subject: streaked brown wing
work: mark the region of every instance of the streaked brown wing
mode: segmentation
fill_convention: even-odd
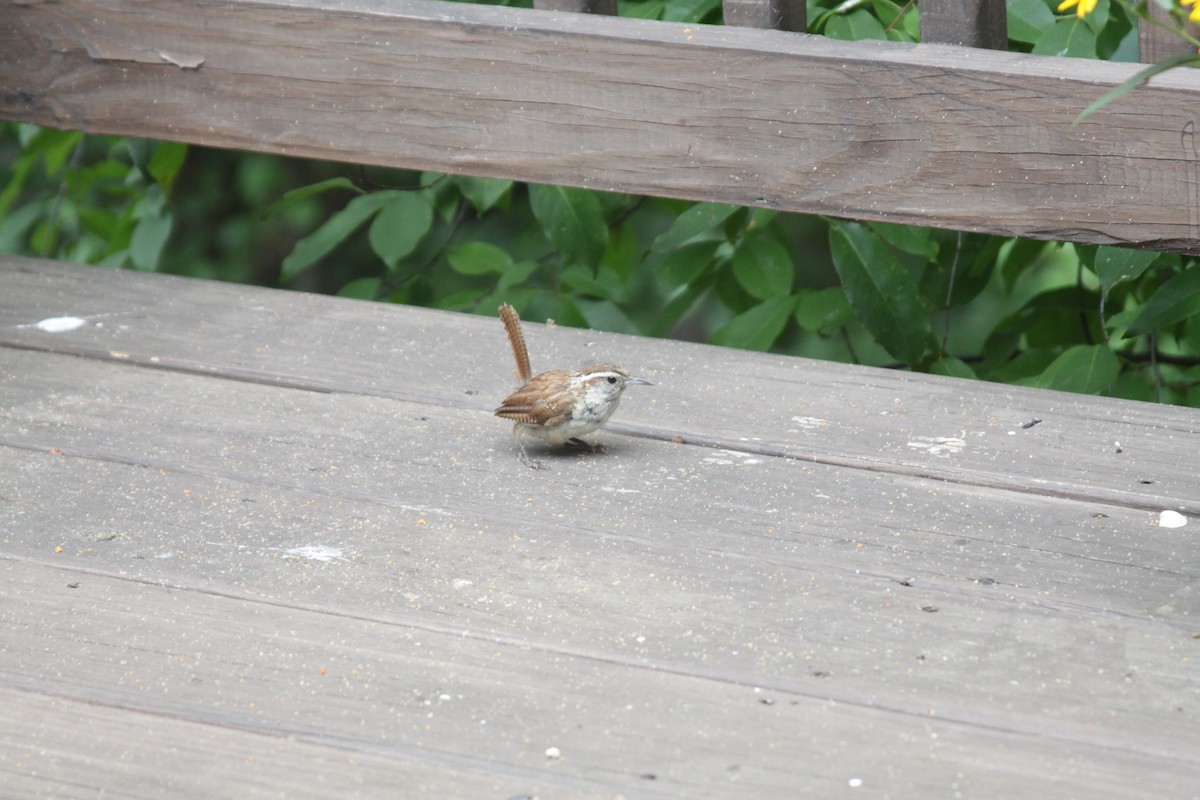
[[[566,421],[570,414],[572,405],[567,390],[569,386],[569,373],[562,371],[550,371],[536,376],[504,400],[495,412],[496,416],[518,422],[542,426],[554,426]]]

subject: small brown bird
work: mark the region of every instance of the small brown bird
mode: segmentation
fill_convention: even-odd
[[[523,440],[526,433],[550,445],[569,444],[594,450],[598,449],[577,438],[599,429],[617,409],[625,387],[632,385],[650,385],[649,381],[631,375],[619,366],[605,363],[592,365],[576,370],[551,370],[532,377],[528,354],[517,313],[510,305],[504,304],[499,310],[513,349],[519,375],[524,385],[509,396],[495,412],[496,416],[514,421],[514,435],[521,451],[521,461],[534,469],[544,465],[528,458]]]

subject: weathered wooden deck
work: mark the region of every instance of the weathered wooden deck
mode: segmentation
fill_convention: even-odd
[[[507,425],[489,412],[512,385],[511,358],[498,320],[3,256],[0,273],[0,795],[7,797],[885,798],[1180,798],[1200,795],[1200,415],[1195,411],[532,325],[528,329],[535,370],[612,358],[656,383],[628,391],[602,455],[553,457],[548,472],[520,465]],[[1159,527],[1159,509],[1191,515],[1185,528]]]

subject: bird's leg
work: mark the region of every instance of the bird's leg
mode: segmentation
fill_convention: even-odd
[[[528,455],[523,440],[522,431],[522,426],[518,423],[514,428],[514,436],[519,447],[520,451],[520,459],[523,464],[532,469],[542,469],[547,467],[543,462],[531,459]]]

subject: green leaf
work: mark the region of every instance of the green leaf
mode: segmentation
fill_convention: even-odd
[[[1055,18],[1044,0],[1008,0],[1007,7],[1008,37],[1012,40],[1034,45],[1043,36],[1043,32],[1054,24]]]
[[[653,336],[660,338],[667,336],[674,327],[695,305],[701,296],[710,289],[715,279],[711,273],[703,277],[680,287],[661,310],[654,317],[652,321],[652,328],[646,332]]]
[[[936,306],[941,307],[946,303],[948,293],[950,307],[959,307],[969,302],[986,288],[994,273],[996,265],[996,256],[1005,240],[988,235],[959,232],[939,232],[940,248],[934,261],[926,265],[919,280],[919,292]]]
[[[393,267],[405,256],[413,251],[432,226],[433,214],[429,196],[420,192],[402,192],[379,210],[369,229],[369,241],[374,251],[389,268]]]
[[[560,273],[560,278],[564,286],[577,296],[591,296],[614,302],[622,300],[623,288],[618,275],[610,269],[604,268],[592,269],[581,264],[575,264],[564,268]],[[595,326],[589,317],[589,325]],[[583,302],[582,298],[578,297],[579,303]]]
[[[130,137],[117,140],[117,148],[122,146],[128,154],[135,169],[144,172],[150,156],[150,151],[151,141],[142,138]]]
[[[497,292],[503,293],[511,287],[523,284],[528,278],[540,266],[536,261],[527,260],[516,263],[505,269],[497,285]]]
[[[1110,288],[1122,280],[1135,280],[1161,255],[1156,252],[1114,247],[1105,245],[1097,248],[1094,263],[1096,272],[1103,287]]]
[[[29,230],[48,212],[50,201],[44,202],[30,202],[19,205],[12,213],[0,215],[0,252],[13,253],[22,252],[21,243]]]
[[[1061,56],[1095,58],[1096,44],[1096,36],[1093,30],[1083,21],[1073,15],[1068,18],[1059,18],[1051,28],[1047,29],[1034,46],[1032,52],[1035,54]]]
[[[1110,17],[1110,4],[1109,0],[1099,0],[1093,10],[1083,18],[1083,22],[1098,36],[1107,24]],[[1070,9],[1070,13],[1078,18],[1074,13],[1074,9]]]
[[[1084,119],[1134,88],[1156,75],[1172,68],[1192,63],[1200,63],[1200,57],[1192,53],[1183,53],[1169,57],[1149,66],[1135,74],[1104,94],[1081,112],[1070,126],[1072,130]]]
[[[939,360],[932,364],[929,371],[932,374],[969,379],[976,379],[977,377],[972,368],[960,359],[955,357],[947,357]]]
[[[760,300],[789,294],[794,280],[794,267],[790,254],[786,248],[769,234],[756,233],[747,235],[738,246],[732,258],[732,266],[738,282],[750,295]]]
[[[510,254],[501,248],[486,242],[466,242],[451,246],[447,252],[447,258],[453,270],[466,275],[478,275],[491,272],[502,273],[514,265]]]
[[[458,176],[453,180],[462,193],[469,200],[479,216],[481,216],[507,198],[514,184],[511,180],[466,176]]]
[[[840,14],[830,19],[825,28],[825,35],[832,39],[853,40],[873,39],[886,41],[887,37],[884,26],[869,11],[860,8],[848,14]]]
[[[557,311],[554,316],[558,325],[571,327],[582,328],[589,327],[586,318],[573,297],[566,294],[558,295]]]
[[[639,260],[639,242],[636,228],[630,223],[626,222],[610,230],[608,242],[599,267],[611,270],[627,282]]]
[[[652,262],[652,268],[655,276],[662,288],[671,289],[688,284],[695,280],[708,269],[719,246],[717,242],[701,242],[682,246]]]
[[[563,255],[567,261],[593,266],[599,263],[607,244],[608,230],[599,200],[593,192],[587,190],[560,186],[531,184],[528,188],[531,207],[546,236]]]
[[[1174,276],[1153,293],[1127,331],[1128,335],[1140,335],[1169,326],[1200,313],[1200,264],[1194,266]]]
[[[189,147],[184,143],[164,141],[158,144],[148,164],[148,171],[161,188],[165,196],[169,196],[175,180],[184,163]]]
[[[640,333],[634,322],[615,304],[606,300],[592,300],[581,298],[576,298],[576,304],[586,321],[587,326],[593,329],[632,334]]]
[[[665,5],[664,0],[652,0],[648,2],[643,2],[636,0],[620,0],[618,14],[622,17],[628,17],[642,19],[657,20],[661,18]]]
[[[754,208],[749,210],[749,219],[746,226],[748,231],[752,231],[766,227],[768,224],[782,213],[776,209],[760,208]]]
[[[660,253],[672,250],[704,234],[708,234],[739,209],[739,207],[715,203],[697,203],[679,215],[668,230],[656,238],[652,245],[653,252]],[[725,239],[724,232],[718,234],[721,240]]]
[[[1105,324],[1106,328],[1110,330],[1128,329],[1128,328],[1142,311],[1141,307],[1136,307],[1120,311],[1107,317]]]
[[[802,290],[797,294],[798,298],[795,314],[797,322],[804,330],[825,335],[854,320],[853,311],[843,288],[839,286],[818,290]]]
[[[872,222],[867,225],[888,242],[901,251],[933,260],[937,257],[939,248],[932,229],[916,226],[878,222]]]
[[[477,308],[479,303],[479,293],[477,289],[472,288],[456,292],[452,292],[442,296],[437,299],[437,308],[448,310],[464,310]]]
[[[890,0],[872,0],[871,4],[874,15],[885,28],[894,28],[897,19],[905,12],[906,8]]]
[[[136,270],[153,271],[157,269],[162,252],[171,232],[172,224],[172,215],[168,212],[164,214],[143,216],[137,223],[133,231],[129,247],[130,258]]]
[[[84,134],[80,132],[71,132],[61,131],[50,128],[41,128],[35,137],[38,144],[35,154],[43,159],[47,175],[57,175],[63,167],[67,165],[79,146]]]
[[[377,277],[366,277],[349,281],[338,290],[337,295],[343,297],[367,300],[372,300],[377,297],[382,285],[381,280]]]
[[[302,271],[321,259],[352,234],[369,218],[385,205],[404,193],[397,191],[383,191],[353,198],[343,209],[333,214],[313,233],[297,242],[293,250],[283,261],[281,269],[281,281],[285,282],[293,279]]]
[[[878,235],[862,224],[851,222],[835,222],[830,227],[831,254],[846,293],[857,315],[878,343],[892,355],[911,367],[915,367],[921,361],[931,334],[928,311],[910,274],[900,266],[887,246]]]
[[[1100,295],[1084,286],[1061,286],[1057,288],[1049,288],[1030,299],[1018,313],[1021,323],[1022,337],[1029,348],[1046,347],[1058,351],[1062,346],[1101,340],[1103,336],[1096,313],[1100,303]]]
[[[141,219],[146,217],[159,216],[167,212],[167,199],[161,188],[156,184],[152,184],[139,196],[137,196],[133,204],[128,211],[134,219]]]
[[[719,0],[667,0],[662,16],[662,20],[674,22],[699,22],[721,5]]]
[[[714,344],[751,350],[764,351],[769,349],[782,332],[796,305],[796,298],[790,295],[766,300],[736,316],[713,333],[710,340]]]
[[[343,177],[336,177],[295,189],[284,194],[281,199],[270,205],[262,212],[261,218],[265,219],[284,207],[309,197],[328,191],[336,189],[349,189],[359,194],[364,193],[347,178]]]
[[[1099,393],[1115,381],[1120,371],[1120,361],[1108,347],[1101,345],[1077,345],[1068,349],[1057,358],[1030,384],[1039,388],[1090,394]]]
[[[1022,351],[1010,360],[990,372],[980,371],[980,374],[988,380],[1000,382],[1032,385],[1038,376],[1050,366],[1059,354],[1053,350],[1042,348],[1030,348]]]
[[[1102,60],[1135,64],[1139,63],[1139,31],[1128,19],[1126,15],[1121,14],[1113,16],[1113,21],[1097,37],[1097,55]]]

